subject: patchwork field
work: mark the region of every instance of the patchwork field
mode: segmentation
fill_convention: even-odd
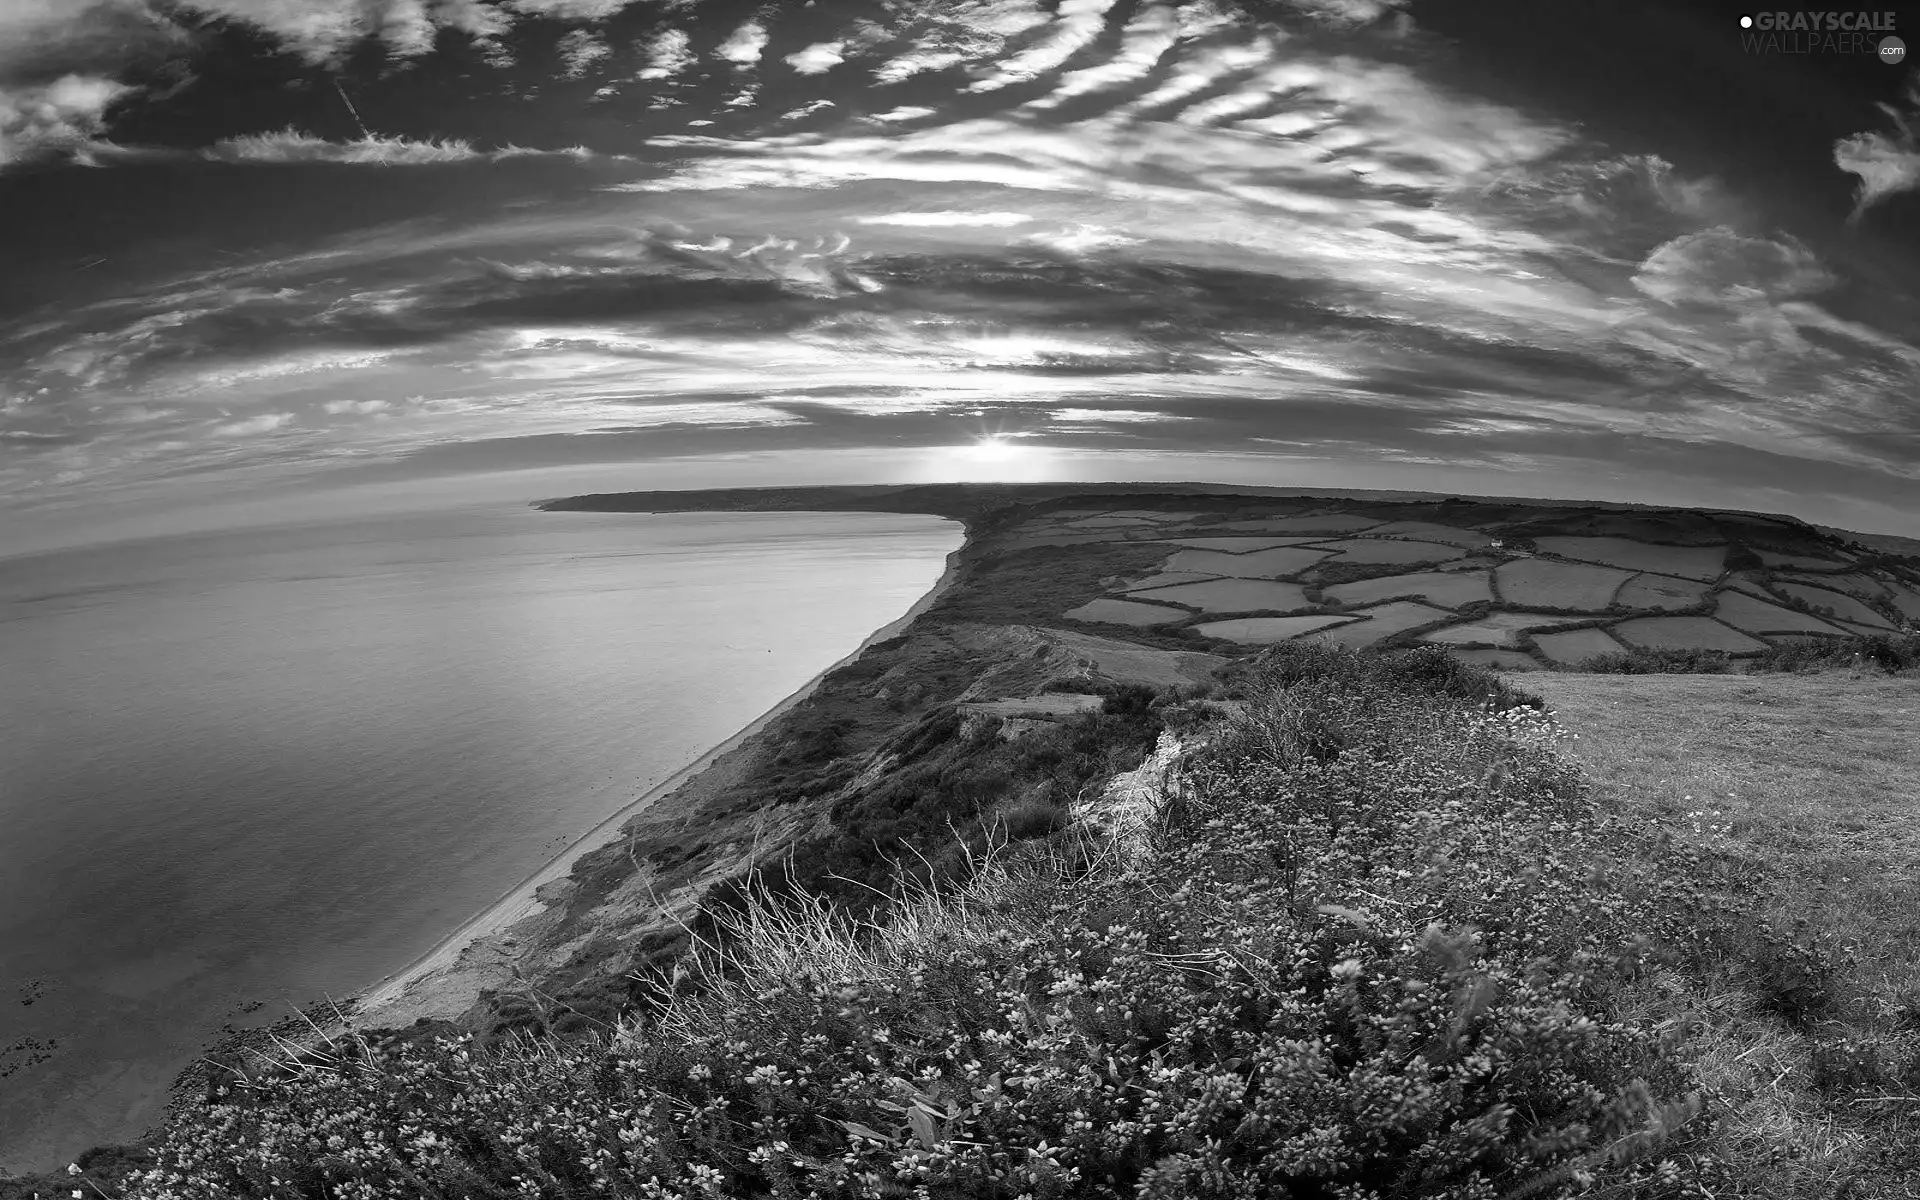
[[[1715,603],[1714,617],[1738,629],[1753,634],[1800,632],[1842,635],[1844,630],[1819,618],[1755,598],[1740,591],[1727,590],[1720,593]]]
[[[1514,647],[1517,643],[1517,635],[1526,630],[1552,626],[1557,623],[1564,623],[1566,619],[1530,614],[1498,613],[1470,623],[1452,626],[1422,635],[1420,641],[1438,644],[1480,644],[1498,647]]]
[[[1296,584],[1260,579],[1227,578],[1204,582],[1189,583],[1156,589],[1144,594],[1144,598],[1187,605],[1209,612],[1245,612],[1261,610],[1287,611],[1309,607],[1304,590]]]
[[[1190,627],[1201,635],[1251,644],[1268,644],[1292,639],[1352,619],[1344,616],[1312,616],[1238,618],[1200,624]]]
[[[1495,539],[1486,533],[1423,521],[1412,520],[1390,522],[1368,529],[1369,536],[1406,538],[1454,545],[1473,550],[1484,550],[1490,547]]]
[[[1601,629],[1584,629],[1557,633],[1545,633],[1533,635],[1535,648],[1556,665],[1573,666],[1602,655],[1622,653],[1625,647]]]
[[[1085,621],[1140,626],[1164,624],[1182,620],[1190,615],[1176,609],[1101,597],[1062,614],[1068,618]]]
[[[1152,507],[1150,494],[1139,493],[1103,508],[1034,506],[1020,521],[994,529],[987,550],[1009,557],[1037,595],[1058,595],[1058,603],[1028,617],[1112,625],[1117,636],[1172,650],[1188,638],[1214,638],[1254,646],[1298,636],[1355,646],[1424,642],[1507,669],[1570,667],[1599,655],[1644,649],[1713,650],[1745,656],[1791,640],[1889,632],[1895,612],[1920,622],[1920,542],[1889,547],[1765,514],[1669,510],[1630,512],[1537,502],[1302,499],[1296,506],[1220,495],[1183,495],[1164,513]],[[1727,571],[1729,547],[1752,547],[1747,567]],[[1798,612],[1788,598],[1833,609],[1831,618]]]
[[[1897,584],[1890,588],[1890,603],[1911,622],[1920,623],[1920,592]]]
[[[1464,661],[1500,670],[1519,671],[1539,670],[1539,664],[1526,654],[1510,650],[1487,648],[1461,648],[1451,651],[1455,657]]]
[[[1294,574],[1327,557],[1330,551],[1315,548],[1282,547],[1243,553],[1229,553],[1215,550],[1193,549],[1178,551],[1166,560],[1165,569],[1172,571],[1197,571],[1215,575],[1248,578],[1275,578]]]
[[[1698,602],[1709,590],[1709,585],[1700,581],[1643,573],[1627,580],[1615,595],[1614,602],[1630,609],[1659,609],[1668,611],[1689,608]]]
[[[1722,546],[1682,546],[1662,545],[1616,537],[1545,536],[1534,539],[1540,550],[1567,558],[1627,569],[1706,580],[1717,578],[1724,569],[1726,549]]]
[[[1204,537],[1183,537],[1166,539],[1171,543],[1180,546],[1238,554],[1265,549],[1310,543],[1320,539],[1306,536],[1276,537],[1239,536],[1208,536]]]
[[[1423,626],[1453,616],[1447,611],[1412,602],[1395,602],[1363,610],[1356,614],[1366,619],[1350,625],[1341,626],[1311,636],[1353,648],[1370,646],[1392,635]]]
[[[1695,649],[1718,650],[1736,653],[1766,649],[1766,643],[1741,633],[1710,618],[1691,616],[1628,619],[1613,627],[1616,636],[1630,645],[1651,649]]]
[[[1892,589],[1888,584],[1856,572],[1826,575],[1781,575],[1776,577],[1779,582],[1801,583],[1810,586],[1845,592],[1859,599],[1869,602],[1885,598],[1892,594]]]
[[[1630,574],[1627,570],[1573,563],[1562,563],[1533,558],[1521,558],[1503,564],[1494,571],[1496,589],[1502,602],[1523,607],[1575,609],[1603,611]]]
[[[1485,571],[1449,573],[1430,571],[1404,574],[1332,585],[1325,588],[1324,593],[1329,599],[1348,604],[1366,604],[1403,596],[1418,596],[1430,603],[1451,608],[1477,602],[1491,602],[1493,595]]]
[[[1293,533],[1338,535],[1372,528],[1382,523],[1377,519],[1350,515],[1334,514],[1330,515],[1308,515],[1248,520],[1231,520],[1220,523],[1217,528],[1281,534]]]
[[[1319,543],[1319,549],[1339,552],[1339,562],[1362,564],[1405,564],[1437,562],[1462,557],[1466,553],[1461,547],[1424,542],[1359,539]]]
[[[1188,571],[1163,571],[1134,582],[1123,585],[1119,590],[1128,594],[1174,585],[1206,581],[1219,578],[1216,574]]]
[[[1781,582],[1773,585],[1783,594],[1800,599],[1816,608],[1830,608],[1834,615],[1843,620],[1884,630],[1890,628],[1890,623],[1862,601],[1850,595],[1818,587],[1792,582]]]
[[[1818,569],[1837,569],[1850,564],[1833,558],[1788,554],[1763,549],[1756,552],[1765,565],[1772,568],[1787,567],[1800,567]]]

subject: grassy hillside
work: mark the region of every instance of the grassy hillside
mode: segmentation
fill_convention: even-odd
[[[803,892],[730,906],[710,943],[659,979],[659,1002],[590,1038],[379,1044],[359,1037],[255,1067],[169,1131],[152,1171],[101,1187],[127,1196],[1186,1197],[1901,1196],[1920,1173],[1911,1138],[1920,1049],[1913,998],[1910,821],[1914,679],[1533,676],[1545,704],[1435,650],[1366,655],[1296,643],[1237,666],[1225,685],[1238,715],[1208,724],[1197,701],[1158,706],[1192,747],[1134,830],[1101,835],[1088,820],[978,854],[951,887],[919,889],[859,921]]]

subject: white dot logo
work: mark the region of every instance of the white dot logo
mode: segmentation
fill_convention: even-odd
[[[1749,29],[1753,27],[1754,23],[1754,18],[1750,15],[1744,15],[1739,18],[1740,27],[1744,29]]]
[[[1884,63],[1896,65],[1902,62],[1906,55],[1906,47],[1903,39],[1897,36],[1889,36],[1882,39],[1878,46],[1878,58]]]

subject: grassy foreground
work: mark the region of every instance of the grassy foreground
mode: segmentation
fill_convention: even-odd
[[[1827,831],[1812,776],[1786,770],[1819,734],[1797,722],[1702,738],[1697,758],[1647,753],[1697,696],[1636,708],[1649,679],[1548,677],[1538,682],[1590,732],[1584,750],[1531,698],[1434,650],[1368,656],[1288,644],[1234,682],[1242,713],[1204,735],[1140,824],[1103,836],[1084,823],[986,856],[958,886],[920,891],[855,923],[836,907],[786,896],[730,910],[722,938],[682,960],[655,1006],[590,1039],[378,1044],[360,1039],[261,1067],[173,1125],[149,1169],[104,1190],[136,1197],[1209,1197],[1394,1198],[1904,1196],[1920,1172],[1912,1138],[1920,1071],[1920,1013],[1912,1004],[1912,879],[1855,889],[1850,844]],[[1689,773],[1754,802],[1729,816],[1717,803],[1670,811],[1642,795]],[[1911,784],[1891,766],[1840,797],[1863,824]],[[1811,685],[1785,676],[1677,680],[1724,691]],[[1753,780],[1722,777],[1763,748],[1782,771]],[[1861,914],[1889,898],[1908,907],[1883,919]]]

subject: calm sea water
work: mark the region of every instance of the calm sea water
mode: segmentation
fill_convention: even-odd
[[[324,996],[348,994],[401,967],[591,827],[756,717],[904,611],[936,582],[959,527],[931,517],[819,514],[638,515],[543,513],[511,507],[227,533],[0,561],[0,1170],[47,1169],[91,1145],[136,1134],[158,1114],[169,1081],[227,1021],[254,1025]],[[237,1013],[251,1000],[268,1002],[256,1018]]]

